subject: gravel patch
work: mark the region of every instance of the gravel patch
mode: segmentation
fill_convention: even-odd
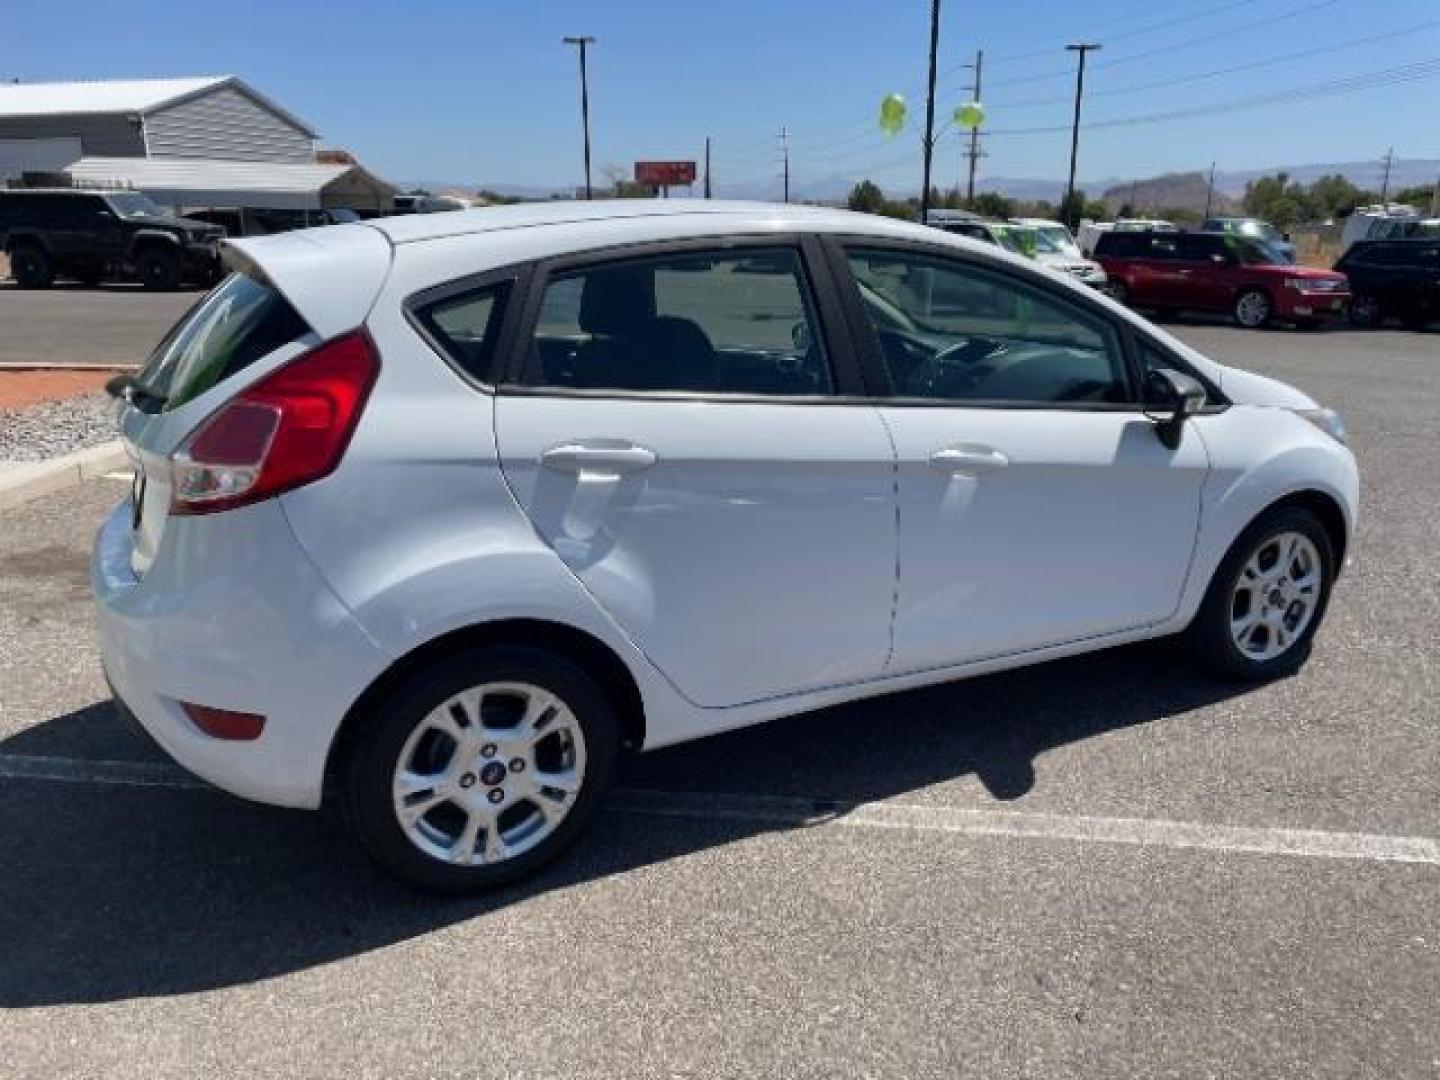
[[[0,411],[0,460],[25,461],[43,460],[106,442],[118,437],[117,403],[104,393],[93,393],[13,410]]]

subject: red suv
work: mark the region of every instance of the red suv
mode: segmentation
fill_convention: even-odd
[[[1236,235],[1116,231],[1101,234],[1093,255],[1101,263],[1111,284],[1111,294],[1123,302],[1146,308],[1230,313],[1240,326],[1256,328],[1274,319],[1309,326],[1344,313],[1351,297],[1345,274],[1292,264],[1264,241]]]

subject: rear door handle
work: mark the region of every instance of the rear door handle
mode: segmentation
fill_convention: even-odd
[[[593,439],[558,445],[541,453],[541,464],[554,471],[577,476],[603,476],[616,477],[641,471],[654,465],[659,460],[655,452],[646,447],[623,440]]]
[[[985,445],[964,443],[938,449],[929,456],[930,466],[953,473],[972,474],[997,471],[1009,465],[1009,458],[1000,451]]]

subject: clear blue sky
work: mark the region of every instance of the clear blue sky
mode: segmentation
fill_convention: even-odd
[[[736,184],[774,186],[781,124],[792,129],[792,174],[798,187],[819,177],[869,175],[888,187],[917,189],[929,10],[927,0],[607,0],[349,0],[251,0],[243,5],[154,0],[0,0],[0,77],[27,80],[236,73],[317,127],[325,145],[344,146],[387,177],[552,186],[580,180],[576,57],[561,35],[592,34],[591,95],[596,167],[647,157],[697,157],[705,134],[713,135],[719,194]],[[969,72],[953,69],[984,47],[989,156],[980,174],[1064,179],[1069,132],[1017,129],[1066,128],[1075,61],[1062,45],[1078,38],[1105,42],[1088,72],[1086,118],[1096,121],[1215,105],[1435,61],[1420,80],[1259,108],[1239,107],[1133,127],[1096,128],[1082,134],[1080,179],[1140,176],[1220,162],[1221,169],[1377,157],[1392,143],[1401,158],[1440,158],[1440,0],[942,0],[940,115],[965,99]],[[875,124],[879,100],[887,91],[903,92],[911,104],[911,127],[888,141]],[[952,131],[937,146],[937,181],[950,184],[957,175],[959,143]],[[1210,78],[1193,77],[1236,66],[1246,69]]]

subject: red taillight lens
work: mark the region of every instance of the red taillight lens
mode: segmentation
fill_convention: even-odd
[[[206,514],[246,505],[320,479],[337,468],[380,368],[374,345],[363,331],[355,331],[320,345],[251,386],[209,418],[172,457],[172,514]]]
[[[228,741],[255,741],[262,734],[266,721],[265,716],[220,709],[191,703],[181,702],[184,711],[200,730],[211,737]]]

